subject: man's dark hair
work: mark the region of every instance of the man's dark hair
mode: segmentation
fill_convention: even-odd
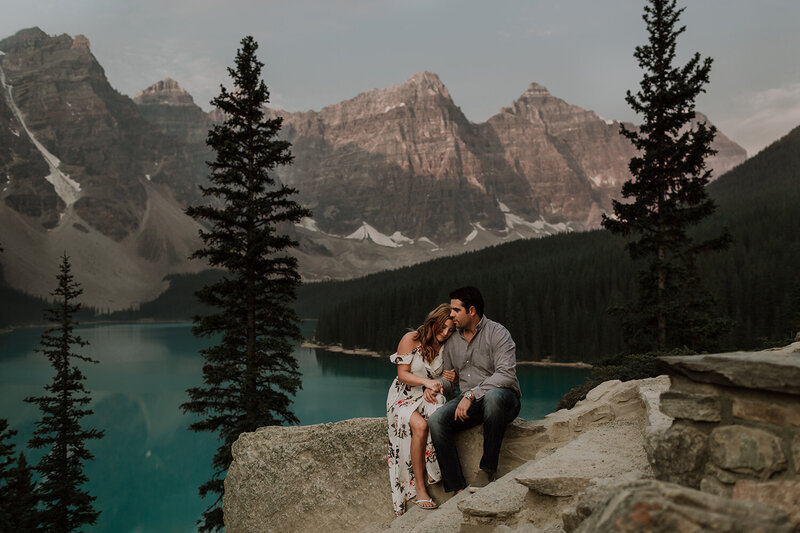
[[[468,311],[470,307],[475,307],[478,316],[483,318],[484,305],[484,301],[480,292],[477,288],[470,286],[459,288],[449,294],[450,299],[456,299],[462,302],[466,311]]]

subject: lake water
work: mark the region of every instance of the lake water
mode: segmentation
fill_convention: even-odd
[[[197,352],[210,342],[192,337],[190,323],[168,324],[120,324],[79,327],[77,333],[91,344],[78,352],[100,361],[99,365],[82,364],[95,415],[84,419],[84,425],[107,431],[104,439],[88,443],[96,459],[86,464],[89,492],[97,497],[95,508],[102,511],[96,526],[86,529],[93,532],[190,532],[207,503],[199,499],[196,488],[210,477],[210,460],[217,446],[214,435],[185,430],[192,418],[181,413],[178,406],[187,400],[185,389],[201,384],[202,359]],[[349,418],[385,416],[385,398],[396,369],[387,359],[334,353],[325,350],[298,347],[295,353],[303,375],[303,387],[294,400],[294,411],[303,425],[337,421]],[[6,418],[19,433],[14,441],[18,452],[24,448],[40,415],[37,407],[22,401],[27,396],[43,395],[43,386],[51,381],[53,372],[44,355],[33,351],[39,344],[42,328],[28,328],[0,335],[0,418]],[[519,365],[518,374],[524,397],[520,417],[537,420],[553,410],[562,394],[585,379],[586,369],[536,367]],[[38,460],[40,451],[25,450],[30,463]]]

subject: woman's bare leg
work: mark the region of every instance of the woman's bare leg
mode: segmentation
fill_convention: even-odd
[[[412,468],[416,482],[416,488],[417,500],[430,500],[426,487],[427,472],[425,464],[425,451],[427,442],[428,430],[427,421],[416,411],[411,415],[409,423],[412,433],[410,451]],[[423,502],[422,507],[432,507],[436,504],[424,504]]]

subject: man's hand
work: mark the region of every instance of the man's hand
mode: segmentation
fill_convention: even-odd
[[[456,383],[458,379],[457,373],[455,369],[451,369],[453,370],[444,370],[442,373],[442,377],[446,380],[452,383]]]
[[[454,417],[455,421],[456,420],[466,421],[469,417],[467,413],[468,409],[472,406],[472,401],[466,397],[462,397],[462,398],[457,406]]]
[[[424,398],[427,402],[434,403],[438,403],[437,397],[437,393],[436,391],[429,388],[425,388],[423,392]]]

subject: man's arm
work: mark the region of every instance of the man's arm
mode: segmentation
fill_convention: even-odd
[[[448,349],[448,345],[446,342],[441,351],[443,364],[443,370],[451,370],[454,368],[452,362],[450,352]],[[452,389],[453,383],[447,380],[442,377],[439,377],[438,380],[442,385],[443,389],[443,394],[447,395]]]
[[[489,389],[494,388],[512,388],[517,381],[516,372],[516,367],[515,344],[510,334],[506,328],[498,324],[497,328],[493,333],[492,337],[488,340],[490,348],[490,355],[494,364],[494,373],[487,377],[476,387],[471,389],[475,395],[476,400],[482,398]]]

